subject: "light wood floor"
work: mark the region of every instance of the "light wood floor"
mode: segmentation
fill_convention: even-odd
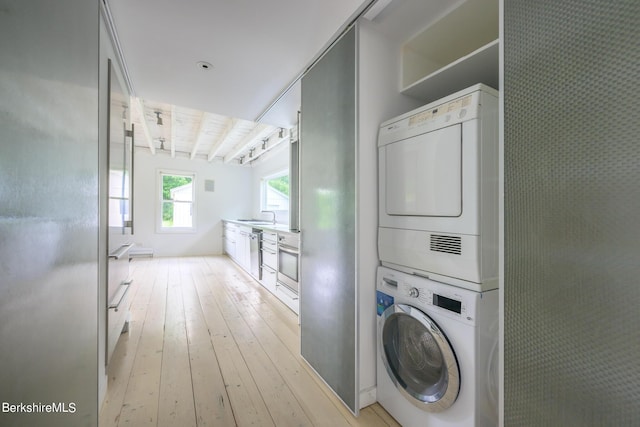
[[[299,328],[295,314],[228,259],[221,257],[135,259],[132,263],[133,279],[130,331],[121,337],[109,367],[108,391],[100,416],[100,427],[125,426],[131,427],[154,426],[186,427],[195,426],[399,426],[378,404],[362,409],[358,418],[353,417],[304,362],[299,353]]]

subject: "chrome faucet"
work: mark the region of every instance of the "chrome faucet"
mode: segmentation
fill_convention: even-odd
[[[274,211],[262,210],[260,211],[263,213],[271,213],[273,216],[272,222],[275,226],[276,222],[276,213]]]

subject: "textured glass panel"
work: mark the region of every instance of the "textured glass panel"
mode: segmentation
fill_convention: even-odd
[[[301,351],[303,356],[354,412],[358,410],[356,383],[355,278],[355,136],[356,104],[355,59],[356,55],[355,30],[352,29],[326,54],[302,80],[302,105],[300,151],[301,185],[300,190],[301,202],[300,225],[303,239],[301,261],[300,302],[301,330]]]
[[[38,426],[61,427],[90,426],[97,424],[98,339],[97,334],[98,304],[98,148],[99,2],[72,0],[62,2],[30,1],[0,1],[0,168],[0,382],[0,426]]]
[[[637,426],[640,419],[640,246],[640,156],[638,106],[640,95],[640,1],[545,1],[505,0],[504,124],[505,128],[505,250],[504,413],[506,426]]]

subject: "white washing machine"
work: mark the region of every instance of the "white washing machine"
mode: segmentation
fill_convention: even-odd
[[[498,290],[477,292],[379,266],[377,277],[378,340],[377,347],[377,400],[399,423],[406,427],[485,427],[498,426]]]

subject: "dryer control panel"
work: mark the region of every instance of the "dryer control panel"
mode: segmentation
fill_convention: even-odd
[[[421,134],[432,130],[478,118],[482,108],[480,91],[490,94],[498,99],[498,92],[494,89],[481,84],[478,84],[413,110],[400,116],[393,118],[382,123],[379,130],[378,146],[382,146]]]

